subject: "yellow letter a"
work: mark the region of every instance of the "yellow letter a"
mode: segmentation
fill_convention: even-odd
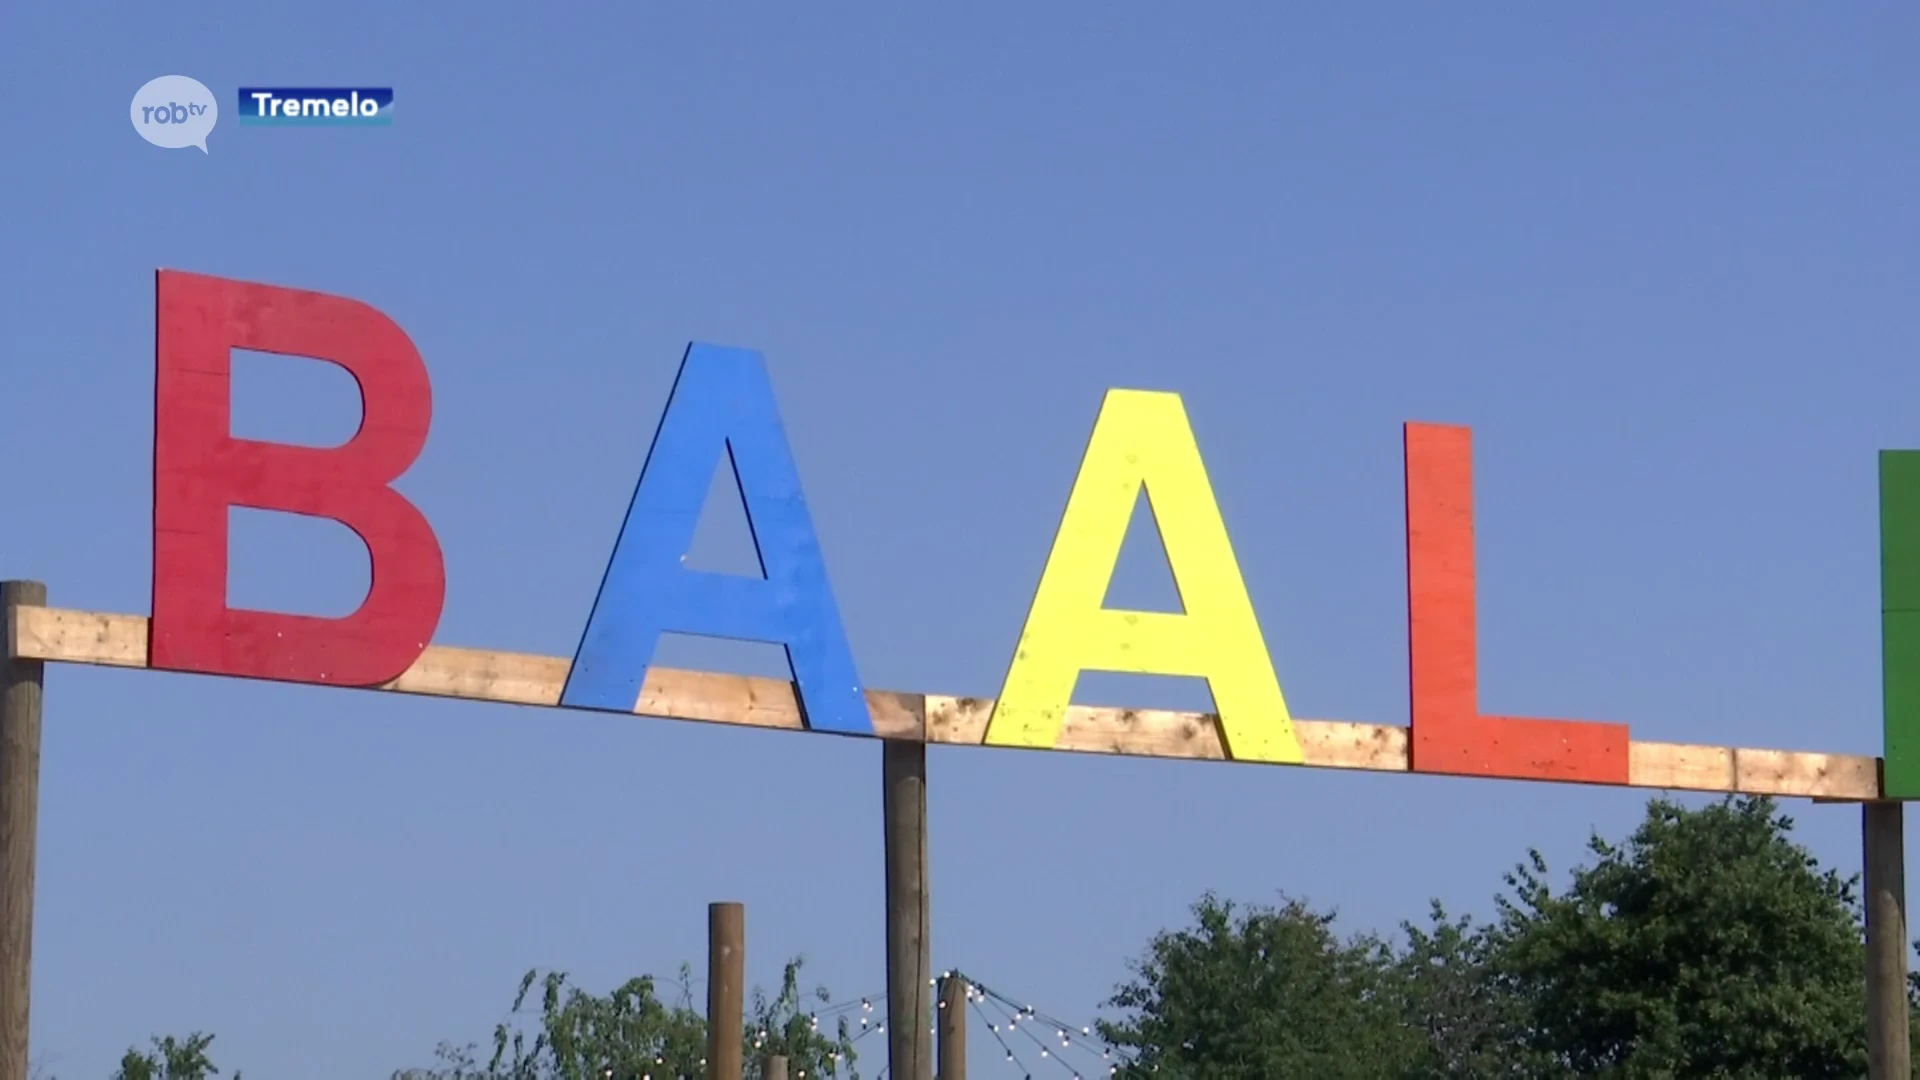
[[[1080,670],[1094,670],[1207,678],[1228,757],[1237,760],[1300,764],[1302,753],[1181,399],[1174,393],[1113,389],[1106,396],[986,735],[987,745],[1051,748],[1059,735]],[[1139,492],[1145,484],[1185,614],[1109,610],[1102,606]]]

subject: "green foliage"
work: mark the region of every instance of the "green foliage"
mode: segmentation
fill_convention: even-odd
[[[1403,1074],[1406,1078],[1469,1080],[1540,1076],[1547,1072],[1541,1056],[1522,1047],[1518,1034],[1525,1030],[1526,1019],[1522,1003],[1496,964],[1502,943],[1491,927],[1475,924],[1470,917],[1451,918],[1437,899],[1431,905],[1427,927],[1402,923],[1406,946],[1394,957],[1392,991],[1397,995],[1403,1020],[1422,1035],[1424,1047],[1412,1067]]]
[[[1547,869],[1536,851],[1507,878],[1514,895],[1501,898],[1496,964],[1526,1011],[1525,1044],[1577,1075],[1621,1077],[1859,1077],[1865,1070],[1864,956],[1859,911],[1851,880],[1825,870],[1789,836],[1793,823],[1764,798],[1738,798],[1692,812],[1666,800],[1653,800],[1640,827],[1620,846],[1592,837],[1593,865],[1576,870],[1567,892],[1556,895],[1543,880]]]
[[[438,1067],[397,1072],[393,1080],[632,1080],[678,1078],[697,1080],[705,1075],[707,1029],[704,1016],[694,1005],[690,970],[682,965],[674,1004],[661,1001],[652,977],[633,978],[603,996],[569,985],[566,973],[530,971],[522,978],[507,1020],[496,1026],[490,1058],[482,1064],[476,1047],[442,1043],[436,1053]],[[851,1035],[843,1019],[831,1033],[820,1032],[811,1015],[801,1009],[800,957],[784,966],[780,990],[772,999],[756,989],[743,1025],[747,1080],[758,1080],[762,1057],[782,1053],[789,1059],[789,1077],[858,1078]],[[830,995],[820,987],[810,996],[824,1002]],[[538,1009],[529,1009],[529,997],[539,989]]]
[[[632,978],[606,995],[597,996],[568,985],[565,973],[529,971],[523,978],[510,1011],[520,1015],[536,983],[542,992],[539,1017],[530,1029],[505,1020],[496,1027],[487,1075],[507,1080],[634,1080],[658,1070],[669,1076],[697,1076],[704,1054],[704,1022],[683,991],[683,1002],[669,1007],[658,999],[652,977]]]
[[[797,957],[784,966],[780,991],[770,1000],[757,988],[753,993],[747,1020],[746,1080],[758,1080],[765,1056],[786,1056],[790,1078],[842,1077],[859,1080],[854,1065],[857,1054],[853,1044],[854,1032],[845,1016],[838,1018],[831,1034],[821,1032],[814,1014],[802,1010],[802,993],[798,979],[804,960]],[[815,987],[810,996],[819,1003],[828,1003],[832,997],[825,987]]]
[[[1731,797],[1696,811],[1656,798],[1631,836],[1617,844],[1592,836],[1588,862],[1557,892],[1537,850],[1508,874],[1491,924],[1451,916],[1435,901],[1425,925],[1403,924],[1397,941],[1335,933],[1333,916],[1284,895],[1277,906],[1241,906],[1207,893],[1192,907],[1192,926],[1156,934],[1107,1004],[1119,1014],[1098,1024],[1101,1037],[1125,1055],[1117,1074],[1130,1080],[1479,1080],[1856,1078],[1865,1074],[1864,949],[1855,880],[1822,868],[1792,837],[1793,822],[1765,798]],[[397,1072],[394,1080],[696,1080],[704,1076],[706,1026],[683,965],[674,1003],[663,1001],[652,978],[635,978],[600,996],[570,985],[564,973],[527,972],[485,1061],[476,1046],[440,1045],[438,1068]],[[859,1079],[848,1022],[822,1032],[805,1006],[829,998],[823,988],[803,993],[799,958],[785,966],[777,994],[753,992],[744,1029],[748,1080],[758,1080],[763,1057],[783,1053],[793,1076]],[[208,1054],[212,1035],[197,1034],[128,1051],[113,1080],[208,1080],[219,1075]],[[1909,985],[1909,1007],[1920,1013],[1920,971]]]
[[[1343,942],[1331,931],[1331,918],[1297,901],[1241,911],[1209,894],[1195,906],[1193,927],[1159,934],[1107,1004],[1121,1015],[1100,1025],[1103,1036],[1134,1057],[1120,1075],[1185,1080],[1298,1077],[1496,1080],[1861,1077],[1865,1074],[1864,965],[1861,918],[1853,880],[1823,869],[1791,836],[1792,822],[1764,798],[1729,798],[1696,811],[1656,798],[1632,836],[1618,845],[1592,837],[1590,864],[1575,870],[1564,893],[1548,886],[1546,865],[1536,851],[1509,875],[1492,924],[1452,918],[1436,903],[1425,926],[1403,925],[1404,944],[1390,947],[1365,934]],[[1910,996],[1920,1006],[1920,978]]]
[[[151,1050],[142,1051],[137,1048],[129,1048],[112,1080],[205,1080],[220,1075],[207,1050],[214,1039],[214,1035],[196,1032],[181,1040],[171,1036],[153,1038]],[[235,1072],[233,1080],[241,1080],[241,1074]]]
[[[1171,1080],[1266,1080],[1278,1077],[1368,1080],[1408,1073],[1423,1049],[1414,1031],[1401,1022],[1389,953],[1381,941],[1365,936],[1342,942],[1332,930],[1333,915],[1316,912],[1298,900],[1283,898],[1281,905],[1240,908],[1209,893],[1193,907],[1194,927],[1155,935],[1144,958],[1135,963],[1135,978],[1119,987],[1109,1004],[1125,1012],[1121,1021],[1100,1021],[1101,1037],[1130,1055],[1119,1076]]]

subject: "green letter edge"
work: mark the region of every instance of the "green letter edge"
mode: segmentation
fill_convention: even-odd
[[[1893,799],[1920,799],[1920,450],[1881,451],[1879,465],[1880,499],[1884,737],[1883,795]]]

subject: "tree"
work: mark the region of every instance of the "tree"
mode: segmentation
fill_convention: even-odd
[[[854,1034],[845,1015],[838,1018],[830,1034],[821,1032],[816,1014],[801,1011],[802,994],[798,978],[805,959],[796,957],[784,966],[780,991],[770,1000],[756,987],[746,1023],[746,1080],[759,1080],[765,1056],[781,1055],[787,1057],[790,1077],[802,1078],[846,1076],[858,1080],[854,1065],[857,1054],[853,1044]],[[811,996],[823,1005],[832,998],[825,987],[816,987]]]
[[[112,1080],[207,1080],[221,1073],[208,1055],[208,1048],[214,1039],[214,1035],[196,1032],[181,1040],[171,1036],[153,1038],[151,1050],[128,1049]],[[241,1080],[241,1074],[236,1072],[232,1080]]]
[[[1108,1004],[1122,1015],[1100,1025],[1102,1037],[1134,1057],[1120,1075],[1178,1080],[1238,1080],[1243,1077],[1363,1077],[1399,1080],[1512,1080],[1797,1077],[1858,1077],[1865,1074],[1864,949],[1855,880],[1825,869],[1792,838],[1793,822],[1765,798],[1730,797],[1695,811],[1655,798],[1636,829],[1620,844],[1590,838],[1591,859],[1557,892],[1537,850],[1507,876],[1492,924],[1452,917],[1436,902],[1425,925],[1403,924],[1404,945],[1391,947],[1368,935],[1337,939],[1328,916],[1295,901],[1241,910],[1208,894],[1194,909],[1194,926],[1157,935]],[[1920,1010],[1920,973],[1909,997]]]
[[[536,981],[542,986],[542,1006],[530,1041],[526,1030],[504,1021],[496,1027],[489,1072],[506,1080],[633,1080],[659,1069],[670,1075],[695,1076],[704,1056],[704,1021],[685,1001],[670,1007],[658,1000],[651,976],[632,978],[602,998],[568,985],[565,973],[529,971],[523,978],[511,1010],[518,1015]]]
[[[1520,1039],[1526,1020],[1523,1005],[1497,964],[1502,943],[1492,927],[1476,923],[1469,917],[1451,918],[1437,899],[1431,905],[1427,928],[1403,922],[1406,947],[1397,957],[1395,990],[1405,1022],[1424,1035],[1425,1048],[1407,1075],[1408,1080],[1493,1080],[1497,1078],[1537,1077],[1551,1072],[1539,1054],[1530,1052]]]
[[[1866,1070],[1862,929],[1853,880],[1825,870],[1789,836],[1793,823],[1766,798],[1738,797],[1693,812],[1662,798],[1651,802],[1641,826],[1620,846],[1592,837],[1593,864],[1576,870],[1564,894],[1545,884],[1546,866],[1536,850],[1506,878],[1513,895],[1500,897],[1493,963],[1525,1012],[1525,1044],[1573,1075],[1619,1077],[1860,1077]]]
[[[1130,1054],[1118,1075],[1163,1080],[1265,1080],[1278,1077],[1371,1080],[1405,1075],[1415,1067],[1423,1047],[1417,1030],[1402,1022],[1393,959],[1386,945],[1367,935],[1342,942],[1332,930],[1333,914],[1314,911],[1301,901],[1283,898],[1281,905],[1240,908],[1209,893],[1193,907],[1194,927],[1156,935],[1144,956],[1133,964],[1135,978],[1121,985],[1107,1004],[1122,1011],[1122,1019],[1099,1021],[1101,1038]]]
[[[477,1047],[442,1043],[436,1052],[438,1067],[398,1071],[393,1080],[641,1080],[645,1078],[701,1078],[705,1073],[707,1027],[704,1016],[693,1006],[690,969],[682,965],[677,1003],[663,1003],[650,976],[634,977],[602,997],[569,985],[566,973],[529,971],[522,979],[507,1019],[495,1027],[491,1058],[482,1065]],[[757,1080],[761,1055],[781,1053],[789,1058],[790,1076],[859,1078],[853,1066],[856,1053],[844,1019],[830,1034],[819,1031],[812,1015],[801,1011],[800,974],[804,960],[796,957],[784,967],[780,992],[771,999],[757,989],[742,1032],[748,1077]],[[540,989],[538,1013],[528,1017],[527,1003],[536,986]],[[829,997],[823,987],[812,994],[822,1002]]]

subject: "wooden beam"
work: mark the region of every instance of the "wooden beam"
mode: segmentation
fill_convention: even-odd
[[[1650,742],[1631,743],[1628,787],[1815,798],[1834,801],[1881,800],[1880,759],[1872,756]],[[527,705],[557,706],[569,664],[567,659],[434,645],[402,676],[379,689],[405,693]],[[634,711],[639,715],[797,731],[804,728],[791,684],[783,680],[652,668]],[[1199,712],[1072,706],[1055,750],[1195,760],[1227,760],[1215,716]],[[147,667],[147,618],[140,616],[33,607],[12,608],[5,628],[8,658],[138,668]],[[981,746],[993,699],[868,690],[867,698],[879,737],[961,746]],[[1294,721],[1307,766],[1386,772],[1408,772],[1408,729],[1401,726],[1318,720]]]
[[[887,1073],[902,1080],[935,1080],[931,1022],[930,923],[926,820],[926,745],[916,741],[883,741],[883,808],[888,1064]]]
[[[557,708],[570,663],[563,658],[432,645],[403,675],[377,689],[413,694]],[[640,715],[799,731],[804,727],[791,682],[783,680],[656,668],[651,668],[635,710]],[[146,669],[148,620],[143,616],[25,607],[6,626],[9,657]],[[919,695],[867,692],[878,735],[884,738],[919,738]]]
[[[744,1068],[744,959],[745,943],[744,906],[737,902],[716,902],[709,905],[709,927],[706,1076],[712,1080],[742,1080]]]
[[[1862,808],[1866,974],[1870,1080],[1907,1080],[1912,1076],[1910,1044],[1907,966],[1909,943],[1906,920],[1903,802],[1867,803]]]
[[[36,865],[38,797],[42,734],[43,663],[19,656],[0,663],[0,1080],[28,1080],[29,1070],[30,999]],[[46,585],[30,581],[0,582],[0,607],[7,611],[42,610],[20,606],[45,604]]]
[[[1846,801],[1879,799],[1878,761],[1875,757],[1652,742],[1631,742],[1629,787],[1824,798]],[[1227,760],[1211,716],[1204,713],[1072,706],[1055,749],[1201,760]],[[1337,721],[1295,720],[1307,767],[1409,772],[1407,728]],[[994,702],[989,699],[926,695],[927,742],[978,746]]]
[[[966,1080],[967,1067],[966,1018],[968,981],[957,973],[948,972],[941,980],[938,1003],[936,1080]]]
[[[1227,760],[1217,723],[1208,713],[1081,706],[1071,706],[1053,750],[1059,750],[1201,760]],[[1402,727],[1332,721],[1294,720],[1306,766],[1404,772],[1408,770],[1407,731]],[[994,702],[992,698],[963,698],[926,694],[927,743],[981,746]]]
[[[1630,743],[1631,783],[1635,787],[1847,800],[1872,800],[1880,797],[1879,758],[1869,756],[1647,742]]]

